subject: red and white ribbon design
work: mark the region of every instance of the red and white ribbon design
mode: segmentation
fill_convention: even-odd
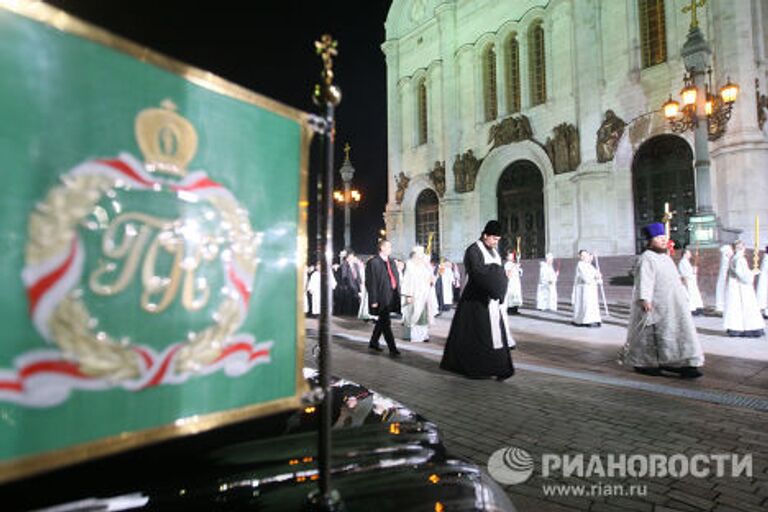
[[[14,361],[14,369],[0,369],[0,402],[12,402],[34,407],[48,407],[65,402],[73,390],[102,390],[118,388],[134,391],[163,384],[180,384],[190,377],[190,373],[180,374],[173,369],[174,356],[187,342],[175,342],[159,353],[147,346],[136,345],[132,348],[139,354],[142,365],[141,375],[136,379],[116,382],[83,374],[77,362],[66,358],[61,351],[53,348],[31,350],[18,356]],[[48,323],[57,306],[81,281],[86,253],[82,242],[76,234],[69,246],[42,262],[26,266],[21,273],[27,292],[30,316],[37,331],[47,342],[53,342]],[[192,172],[179,182],[164,181],[148,173],[142,163],[129,154],[123,153],[116,159],[88,160],[69,171],[68,176],[96,175],[110,177],[116,185],[136,190],[158,190],[164,187],[180,193],[193,193],[202,199],[218,195],[236,201],[232,193],[201,171]],[[215,361],[197,371],[195,375],[207,375],[221,370],[228,376],[242,375],[256,365],[270,362],[271,342],[257,343],[251,335],[236,334],[223,341],[223,351]],[[240,268],[232,258],[222,262],[228,288],[234,291],[245,318],[252,289],[253,273]]]

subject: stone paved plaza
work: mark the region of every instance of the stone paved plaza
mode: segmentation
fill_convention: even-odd
[[[439,425],[448,451],[485,467],[492,452],[510,446],[529,451],[537,465],[533,476],[524,483],[505,487],[518,509],[523,512],[584,510],[597,511],[768,511],[768,340],[729,339],[719,335],[719,318],[709,317],[696,319],[707,357],[704,377],[695,381],[637,375],[616,364],[616,353],[624,341],[626,320],[619,315],[605,320],[601,329],[582,329],[569,326],[567,313],[542,313],[523,308],[521,316],[512,317],[513,333],[519,345],[513,353],[518,373],[506,382],[467,379],[439,370],[438,363],[450,324],[450,314],[436,320],[429,343],[416,345],[397,340],[404,355],[396,360],[367,350],[366,345],[372,325],[354,319],[334,318],[333,373],[363,384],[400,401]],[[668,455],[753,454],[753,477],[618,478],[591,476],[563,478],[561,472],[544,479],[538,466],[543,454],[597,456],[662,454]],[[316,342],[316,320],[308,320],[307,365],[315,365],[310,353]],[[554,495],[553,486],[566,484],[584,495]],[[644,496],[628,496],[639,489],[644,484]]]

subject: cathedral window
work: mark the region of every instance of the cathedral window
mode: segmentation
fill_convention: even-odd
[[[647,68],[666,61],[666,33],[664,0],[638,0],[638,4],[642,60],[642,67]]]
[[[425,189],[419,195],[416,202],[415,215],[415,227],[416,243],[426,248],[429,247],[432,254],[439,254],[440,243],[439,234],[439,201],[436,193],[430,189]]]
[[[520,78],[520,66],[519,43],[515,33],[509,39],[507,45],[507,57],[506,61],[507,67],[507,97],[508,111],[512,113],[520,111],[521,103]]]
[[[422,79],[417,86],[417,106],[418,128],[418,145],[426,144],[428,139],[428,120],[427,97],[427,92],[426,79]]]
[[[539,105],[546,102],[547,93],[546,88],[546,72],[544,31],[541,21],[531,27],[529,33],[529,58],[530,90],[531,106]]]
[[[496,65],[496,53],[493,45],[489,45],[483,54],[483,79],[484,101],[484,107],[485,121],[491,121],[497,118],[498,113],[497,98]]]

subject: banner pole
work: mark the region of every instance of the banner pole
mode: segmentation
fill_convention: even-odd
[[[333,59],[337,54],[337,43],[329,34],[324,34],[315,44],[316,51],[323,61],[322,81],[314,87],[313,98],[316,105],[321,108],[324,121],[323,142],[323,157],[324,165],[318,180],[320,202],[318,206],[319,212],[319,234],[318,261],[320,265],[321,289],[321,308],[319,322],[319,353],[318,362],[319,382],[323,395],[323,400],[319,408],[318,449],[318,488],[308,496],[308,510],[323,512],[335,512],[344,510],[339,493],[331,488],[331,463],[332,441],[331,433],[332,405],[332,393],[330,382],[332,372],[330,346],[330,327],[332,311],[332,288],[330,275],[333,253],[333,177],[335,130],[335,108],[341,100],[340,88],[333,84]]]

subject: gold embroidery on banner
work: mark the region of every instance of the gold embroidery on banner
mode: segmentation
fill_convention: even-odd
[[[170,306],[177,294],[182,280],[182,306],[189,311],[198,311],[206,305],[210,297],[210,290],[205,277],[197,277],[196,272],[203,261],[208,262],[214,261],[219,252],[219,246],[214,237],[206,234],[194,249],[194,254],[189,256],[186,252],[188,244],[182,232],[185,228],[181,220],[174,221],[134,212],[120,215],[113,220],[105,232],[102,241],[103,256],[118,260],[125,260],[121,271],[112,284],[106,284],[99,278],[117,272],[117,264],[100,260],[97,268],[90,274],[89,285],[94,293],[106,296],[118,295],[130,285],[139,266],[139,259],[144,256],[141,268],[141,283],[142,287],[141,306],[147,312],[160,313]],[[171,271],[168,276],[157,275],[157,261],[161,251],[172,255]],[[153,296],[163,294],[159,302],[154,301]],[[122,241],[116,238],[122,233]],[[133,222],[140,224],[138,228]]]
[[[204,264],[222,258],[229,273],[238,268],[246,277],[255,275],[261,234],[253,231],[247,211],[228,193],[204,198],[218,213],[224,232],[223,236],[201,235],[193,219],[171,220],[135,212],[119,214],[106,228],[101,245],[103,256],[122,262],[122,269],[113,261],[100,261],[88,278],[88,287],[98,295],[116,295],[128,287],[139,271],[142,290],[139,306],[145,311],[157,314],[167,309],[181,290],[181,305],[189,311],[198,311],[207,305],[212,294],[208,280],[196,273]],[[79,224],[93,230],[105,227],[106,215],[98,204],[102,197],[120,187],[119,181],[107,176],[82,174],[61,176],[62,184],[54,187],[30,216],[26,264],[38,264],[71,249]],[[133,340],[115,340],[103,331],[96,332],[97,320],[90,317],[77,289],[58,304],[49,321],[51,336],[67,357],[78,361],[81,371],[89,375],[118,380],[134,378],[140,374],[140,359],[130,344]],[[158,143],[145,152],[147,168],[177,175],[187,174],[184,168],[194,155],[197,136],[191,123],[171,110],[171,102],[165,101],[162,109],[145,109],[136,117],[137,137],[149,135]],[[235,333],[245,318],[247,297],[239,297],[240,291],[226,287],[219,306],[213,315],[213,324],[201,331],[189,334],[186,345],[176,354],[174,369],[178,372],[196,371],[220,357],[224,341]],[[171,255],[169,276],[156,275],[160,255]],[[147,124],[138,118],[154,110],[160,121]],[[194,144],[186,140],[189,135],[195,138]],[[114,281],[104,282],[110,275]]]
[[[137,116],[135,122],[135,135],[140,148],[145,158],[146,168],[151,172],[161,172],[176,176],[186,176],[186,167],[193,158],[197,150],[198,139],[196,131],[190,122],[175,112],[177,108],[173,102],[167,99],[161,103],[161,108],[152,108],[141,111]]]

